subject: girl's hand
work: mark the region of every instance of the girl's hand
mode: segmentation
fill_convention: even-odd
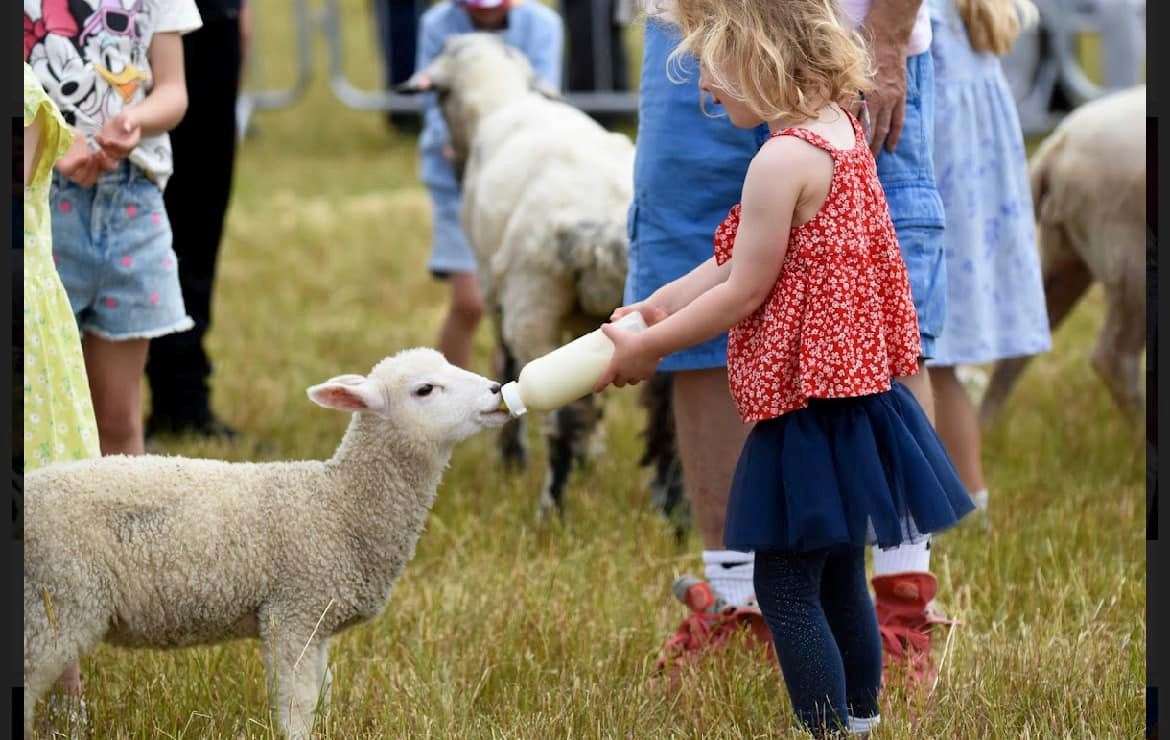
[[[125,110],[106,122],[102,129],[95,137],[103,152],[107,157],[115,161],[125,159],[138,144],[141,138],[142,130],[134,115],[133,109]]]
[[[663,309],[644,301],[617,308],[611,315],[609,321],[614,322],[631,313],[636,311],[641,313],[647,326],[652,326],[670,315]]]
[[[648,351],[642,334],[633,334],[614,327],[611,323],[601,326],[603,333],[616,345],[610,364],[595,386],[594,391],[599,392],[611,384],[622,387],[628,384],[636,384],[650,378],[656,371],[660,358]]]
[[[92,187],[102,173],[116,168],[117,162],[109,160],[101,151],[94,152],[90,149],[85,135],[76,131],[73,143],[62,158],[58,160],[55,166],[58,172],[70,180],[84,187]]]

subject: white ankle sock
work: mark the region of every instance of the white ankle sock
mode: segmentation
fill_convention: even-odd
[[[906,543],[895,548],[884,550],[874,547],[874,575],[878,576],[904,572],[929,572],[930,554],[930,536],[926,536],[918,543]]]
[[[717,598],[722,598],[731,606],[745,606],[754,596],[754,554],[750,552],[704,550],[702,554],[706,579],[711,586]]]
[[[989,498],[989,493],[986,488],[972,493],[971,497],[978,511],[986,512],[988,508]]]
[[[848,719],[848,726],[847,730],[850,735],[858,735],[872,732],[880,723],[880,715],[875,715],[872,717],[861,718],[850,716]]]

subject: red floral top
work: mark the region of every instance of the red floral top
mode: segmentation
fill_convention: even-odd
[[[743,420],[750,422],[773,418],[807,406],[808,399],[853,397],[889,391],[893,377],[914,375],[920,354],[920,336],[907,274],[874,160],[857,122],[851,118],[856,136],[852,150],[836,149],[823,138],[807,129],[791,128],[777,132],[774,136],[794,136],[830,153],[835,167],[827,199],[813,219],[790,230],[787,252],[779,277],[766,302],[729,332],[728,367],[731,390]],[[714,233],[714,252],[719,265],[731,259],[740,216],[738,203]]]

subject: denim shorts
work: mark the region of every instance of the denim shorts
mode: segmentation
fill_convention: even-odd
[[[194,324],[186,312],[178,277],[178,265],[161,189],[136,166],[124,161],[118,169],[102,175],[96,186],[85,188],[54,172],[51,194],[51,213],[54,259],[80,330],[113,341],[146,339],[189,330]]]
[[[895,152],[882,151],[876,159],[878,176],[885,194],[909,276],[921,337],[923,359],[933,358],[935,341],[943,329],[946,307],[946,282],[943,233],[945,224],[943,204],[936,183],[933,162],[934,118],[934,77],[932,56],[927,52],[907,59],[907,95],[903,128]]]
[[[458,189],[438,186],[428,186],[432,204],[432,253],[427,267],[435,277],[442,279],[456,273],[477,273],[477,264],[475,254],[464,233],[461,222],[461,197]]]

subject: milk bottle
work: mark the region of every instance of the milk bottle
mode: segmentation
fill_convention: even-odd
[[[529,409],[543,411],[558,408],[588,395],[610,362],[614,349],[613,343],[600,328],[526,364],[517,381],[506,383],[501,389],[503,403],[513,417],[521,416]],[[634,311],[614,322],[614,326],[624,331],[635,333],[644,331],[647,326],[640,312]]]

